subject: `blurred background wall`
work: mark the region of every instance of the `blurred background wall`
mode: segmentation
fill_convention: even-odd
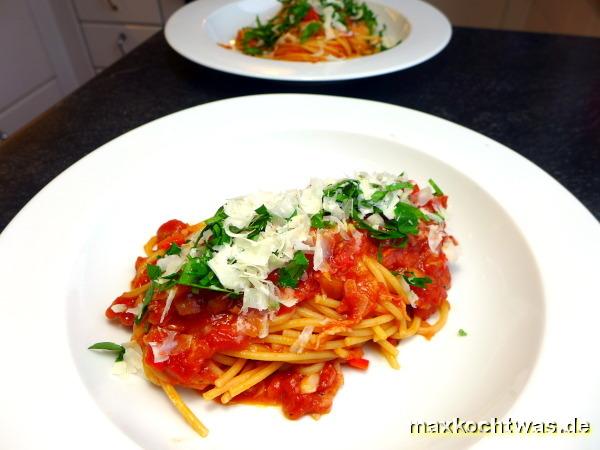
[[[600,0],[427,0],[444,12],[453,24],[459,26],[561,34],[600,37]]]
[[[105,68],[112,64],[162,28],[172,13],[184,4],[187,0],[0,0],[0,139],[16,131]],[[453,25],[471,27],[600,37],[600,0],[428,0],[447,15]]]

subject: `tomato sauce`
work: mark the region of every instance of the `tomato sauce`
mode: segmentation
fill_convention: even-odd
[[[215,353],[230,350],[242,350],[247,348],[251,339],[250,335],[239,333],[237,326],[239,301],[230,299],[221,294],[203,290],[200,294],[194,294],[189,288],[180,288],[183,292],[177,295],[164,321],[160,322],[164,308],[164,302],[154,301],[149,308],[148,322],[153,325],[148,333],[144,335],[143,342],[153,350],[145,352],[145,362],[149,365],[169,376],[173,383],[189,386],[203,384],[214,381],[215,376],[207,367],[209,360]],[[167,340],[169,332],[176,333],[175,342],[168,349],[168,357],[164,361],[155,357],[161,353],[151,348],[155,345],[159,345]]]
[[[235,402],[248,403],[255,403],[273,405],[281,405],[284,414],[290,419],[297,419],[308,414],[324,414],[330,412],[334,396],[343,383],[343,376],[338,364],[327,362],[319,374],[319,379],[315,392],[303,394],[301,390],[301,383],[306,376],[298,372],[294,367],[276,373],[244,392],[234,399]]]
[[[409,236],[408,245],[404,248],[387,248],[382,253],[382,264],[393,271],[397,271],[401,273],[411,272],[417,277],[428,277],[432,280],[425,288],[411,287],[419,298],[413,313],[425,320],[430,317],[447,297],[447,292],[451,285],[451,279],[447,259],[443,252],[435,253],[431,250],[426,236]]]

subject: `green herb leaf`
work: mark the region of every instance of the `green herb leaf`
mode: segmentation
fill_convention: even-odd
[[[302,31],[300,35],[300,42],[303,43],[305,42],[322,28],[322,25],[318,22],[310,22]]]
[[[299,0],[288,9],[285,21],[289,27],[297,26],[304,18],[311,8],[311,7],[307,0]]]
[[[308,267],[309,262],[308,260],[302,251],[296,251],[292,260],[288,264],[277,271],[279,277],[278,284],[283,287],[297,288],[300,279]]]
[[[408,284],[419,288],[426,288],[426,285],[432,283],[432,279],[428,277],[415,277],[413,273],[411,272],[406,272],[403,276],[403,277]]]
[[[437,196],[443,196],[444,194],[437,184],[435,182],[433,179],[429,179],[428,181],[430,185],[431,185],[434,191],[434,195]]]
[[[138,324],[140,323],[147,310],[148,306],[152,299],[157,285],[156,281],[152,281],[148,289],[145,294],[142,304],[142,307],[139,314],[135,319],[135,323]]]
[[[390,184],[383,189],[377,191],[372,194],[371,198],[371,202],[376,203],[382,200],[389,192],[393,192],[402,189],[407,189],[407,188],[411,189],[415,186],[409,182],[400,182],[398,183]]]
[[[172,243],[168,250],[167,248],[166,255],[179,255],[181,252],[181,247],[174,243]]]
[[[372,238],[380,240],[387,240],[389,239],[406,240],[406,233],[395,229],[396,225],[395,221],[386,221],[382,227],[382,228],[377,229],[373,227],[365,220],[361,217],[359,212],[355,210],[353,213],[352,218],[354,221],[357,228],[367,230]]]
[[[362,192],[359,185],[359,181],[354,179],[344,179],[337,183],[327,186],[323,191],[323,196],[334,198],[337,202],[342,203],[345,201],[352,199],[356,199]]]
[[[179,277],[176,282],[181,285],[233,294],[234,292],[223,287],[216,275],[209,266],[208,262],[214,254],[210,248],[204,247],[201,254],[196,257],[192,257],[188,256],[188,259],[179,272]]]
[[[461,328],[461,329],[458,330],[458,336],[463,337],[468,335],[466,331]]]
[[[116,344],[112,342],[98,342],[88,347],[88,349],[97,350],[103,350],[115,352],[117,353],[116,360],[114,361],[118,362],[122,361],[126,350],[123,346]]]
[[[324,220],[324,210],[322,210],[317,213],[311,217],[311,227],[318,229],[326,228],[330,228],[334,226],[332,222]]]
[[[231,231],[235,233],[248,233],[247,236],[248,239],[256,240],[261,232],[265,230],[267,225],[272,217],[265,205],[262,205],[254,211],[258,214],[253,219],[246,228],[241,229],[237,227],[233,226],[230,227]]]
[[[150,264],[146,265],[146,269],[148,276],[151,280],[155,280],[159,278],[162,273],[162,271],[160,267],[156,265]]]
[[[394,209],[395,217],[395,224],[394,228],[398,231],[407,234],[418,234],[418,227],[419,219],[426,219],[426,217],[421,210],[407,203],[402,202],[398,202]]]
[[[224,220],[228,217],[222,206],[217,211],[213,217],[205,221],[206,226],[205,227],[198,236],[193,246],[197,246],[200,240],[210,231],[212,233],[206,243],[207,247],[211,248],[231,242],[231,237],[224,231]]]

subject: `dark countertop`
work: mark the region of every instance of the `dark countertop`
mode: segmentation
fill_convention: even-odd
[[[35,121],[0,145],[0,231],[4,228],[22,207],[46,184],[69,166],[94,149],[129,130],[167,114],[196,105],[225,98],[262,93],[312,93],[363,98],[400,105],[439,116],[477,131],[511,148],[546,170],[578,198],[596,217],[600,219],[600,39],[456,28],[449,46],[435,58],[408,70],[368,79],[330,83],[291,83],[252,79],[221,73],[189,62],[170,49],[161,33],[103,72]]]

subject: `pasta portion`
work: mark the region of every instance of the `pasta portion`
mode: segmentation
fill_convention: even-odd
[[[331,411],[333,399],[343,383],[342,366],[365,370],[370,366],[363,349],[368,345],[377,350],[392,368],[398,369],[398,342],[418,334],[430,340],[445,324],[449,309],[447,290],[451,287],[447,260],[457,242],[445,230],[444,213],[448,199],[433,181],[423,189],[403,175],[359,173],[353,178],[338,180],[313,180],[309,188],[274,194],[264,193],[228,200],[210,219],[192,226],[175,219],[164,223],[144,247],[146,255],[137,259],[131,289],[113,301],[105,316],[132,328],[132,342],[125,346],[104,342],[90,348],[116,351],[119,364],[125,364],[132,344],[139,349],[146,378],[160,386],[191,427],[204,437],[209,431],[182,401],[174,386],[195,389],[204,399],[226,404],[239,402],[279,405],[287,417],[294,420],[308,414],[316,418]]]
[[[264,24],[257,18],[255,26],[246,27],[239,30],[234,45],[236,49],[248,55],[289,61],[314,62],[351,58],[374,54],[387,49],[384,35],[385,27],[380,25],[375,14],[365,3],[360,3],[354,0],[279,0],[282,4],[281,10],[271,19]],[[390,47],[398,43],[388,44]]]

